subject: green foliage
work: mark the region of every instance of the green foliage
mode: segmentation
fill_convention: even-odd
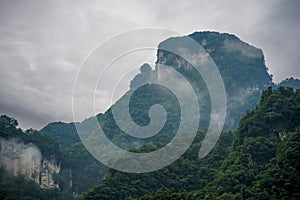
[[[21,129],[17,128],[18,124],[17,120],[13,118],[6,115],[1,115],[0,118],[0,136],[5,138],[18,136],[22,135],[22,133]]]
[[[48,158],[48,159],[53,157],[59,160],[59,161],[63,160],[61,156],[61,152],[60,152],[58,144],[50,137],[49,136],[40,134],[39,132],[33,129],[29,129],[24,132],[19,128],[17,127],[18,123],[16,119],[9,117],[5,115],[1,115],[0,118],[0,137],[5,138],[20,138],[25,144],[32,143],[38,146],[41,151],[44,158]]]
[[[273,85],[271,77],[267,71],[262,51],[243,42],[233,35],[213,32],[201,32],[188,35],[201,45],[203,40],[207,41],[204,47],[208,52],[215,62],[222,76],[227,94],[227,116],[224,129],[236,129],[240,118],[245,114],[247,110],[252,109],[258,104],[262,89]],[[131,90],[120,99],[116,104],[120,103],[124,97],[132,93],[134,94],[130,100],[130,112],[131,116],[136,123],[143,126],[149,124],[148,110],[153,104],[158,103],[164,106],[167,111],[168,119],[162,131],[154,137],[147,139],[139,139],[129,136],[121,131],[114,120],[110,109],[98,118],[103,129],[109,138],[117,145],[123,148],[134,148],[150,142],[168,143],[173,137],[174,132],[178,127],[178,119],[180,119],[180,109],[178,109],[178,103],[168,90],[152,85],[146,85],[138,89],[133,93],[133,91],[139,85],[153,79],[157,78],[158,69],[152,70],[148,64],[144,64],[141,68],[140,72],[131,82]],[[185,37],[169,38],[158,46],[158,55],[163,54],[158,57],[157,63],[163,63],[169,66],[173,66],[175,70],[179,71],[191,84],[196,92],[199,102],[201,114],[201,120],[199,124],[199,130],[204,130],[208,127],[210,116],[210,96],[204,80],[195,69],[187,67],[187,62],[183,61],[180,67],[177,61],[182,59],[181,57],[160,49],[165,44],[172,46],[174,49],[185,47]],[[192,49],[188,49],[189,53],[197,53]]]
[[[83,192],[100,183],[107,172],[107,167],[105,166],[97,160],[88,152],[80,141],[76,128],[80,128],[83,134],[87,133],[92,130],[95,125],[93,121],[95,118],[92,117],[87,119],[80,123],[68,123],[58,122],[50,123],[40,131],[43,137],[50,137],[61,145],[58,147],[56,147],[61,153],[63,157],[62,166],[65,169],[62,173],[61,188],[71,193],[75,193],[80,194]],[[72,187],[68,186],[70,181],[72,181]],[[49,140],[45,139],[44,141],[46,142]]]
[[[100,185],[89,191],[83,194],[82,199],[129,199],[132,197],[137,197],[154,192],[160,188],[164,187],[169,188],[177,192],[183,189],[190,191],[205,187],[206,184],[213,180],[216,168],[221,166],[223,160],[227,155],[232,139],[232,132],[227,133],[223,133],[215,149],[205,159],[201,160],[197,158],[200,145],[198,142],[203,139],[203,133],[198,133],[195,142],[183,156],[169,166],[160,170],[153,172],[141,174],[135,174],[125,173],[113,170],[110,170],[110,175],[107,175]],[[161,148],[162,146],[156,143],[143,146],[139,149],[135,150],[135,152],[147,152],[154,149]]]
[[[300,154],[300,131],[298,128],[295,132],[289,133],[283,141],[279,145],[277,154],[273,160],[269,164],[266,170],[262,173],[257,176],[257,180],[254,185],[253,190],[258,194],[254,194],[258,197],[262,195],[269,197],[273,199],[299,199],[300,195],[300,162],[299,158]]]
[[[297,199],[299,196],[299,181],[300,177],[299,170],[299,159],[300,155],[299,146],[300,139],[299,130],[299,119],[300,113],[299,107],[300,103],[299,98],[299,90],[294,91],[290,88],[281,87],[276,90],[269,88],[262,93],[262,97],[260,103],[257,108],[247,113],[242,119],[236,134],[237,136],[233,143],[232,150],[224,161],[222,166],[218,171],[215,178],[203,191],[203,197],[205,197],[204,193],[211,193],[211,198],[215,198],[232,193],[232,199]]]
[[[139,198],[134,198],[134,200],[180,200],[198,200],[197,194],[189,192],[188,192],[185,190],[175,191],[172,189],[164,188],[162,188],[151,194],[147,194]]]
[[[208,51],[213,59],[217,66],[222,76],[227,92],[230,96],[235,93],[239,91],[241,88],[246,89],[250,87],[260,87],[258,88],[263,89],[267,86],[272,84],[272,80],[271,76],[267,72],[267,66],[266,68],[262,50],[256,48],[240,40],[240,39],[233,35],[225,33],[209,32],[195,32],[189,36],[203,46],[203,40],[207,41],[203,47]],[[212,53],[208,50],[213,49]]]
[[[41,189],[36,183],[27,180],[23,177],[22,176],[14,177],[10,175],[1,168],[0,171],[0,199],[5,200],[39,200],[43,199],[44,200],[68,200],[73,198],[69,195],[64,193],[56,189]]]
[[[61,147],[70,147],[74,144],[80,141],[80,139],[77,133],[76,128],[74,123],[67,123],[59,122],[55,122],[47,125],[47,126],[40,130],[40,134],[41,133],[49,136],[58,143],[59,143]]]
[[[300,89],[300,80],[298,79],[294,79],[292,76],[291,78],[287,78],[281,82],[277,85],[275,86],[278,87],[283,86],[287,87],[291,87],[295,89]]]
[[[94,158],[86,149],[81,142],[75,144],[70,148],[64,151],[64,156],[66,159],[65,164],[66,162],[66,168],[70,169],[71,171],[72,186],[71,191],[80,194],[85,191],[91,188],[100,183],[107,172],[107,167]]]
[[[227,115],[224,128],[226,130],[233,130],[237,128],[239,120],[249,109],[253,109],[259,102],[261,91],[269,86],[273,86],[272,78],[268,73],[263,54],[261,50],[249,45],[233,35],[225,33],[209,32],[195,32],[189,36],[201,45],[209,54],[214,61],[223,79],[227,97]],[[181,59],[180,57],[168,52],[161,50],[158,51],[164,55],[156,61],[159,63],[166,61],[166,65],[172,66],[186,77],[194,85],[198,88],[198,95],[201,100],[200,105],[203,105],[201,114],[205,113],[204,117],[209,119],[209,115],[210,111],[208,109],[210,106],[209,102],[202,101],[210,98],[205,83],[200,75],[195,70],[180,66],[175,62]],[[171,46],[175,49],[178,48],[185,48],[185,37],[181,37],[177,38],[170,38],[160,44],[159,47],[166,45]],[[190,54],[199,53],[187,47]],[[200,126],[200,130],[207,128],[207,123],[206,127]]]
[[[59,144],[54,141],[50,135],[44,133],[42,134],[36,130],[30,129],[23,131],[17,127],[17,120],[16,120],[3,114],[0,118],[0,137],[5,139],[14,138],[18,138],[26,144],[31,143],[35,144],[40,150],[42,154],[42,159],[46,159],[50,160],[54,159],[61,164],[61,171],[57,178],[61,191],[70,194],[74,192],[79,194],[100,183],[107,171],[107,168],[88,153],[82,143],[75,144],[69,148],[60,148]],[[10,192],[17,188],[13,178],[11,182],[6,182],[5,187],[12,188],[6,191],[10,193]],[[43,194],[51,191],[45,190],[41,190],[40,193]],[[7,172],[2,171],[2,176],[6,176]],[[63,124],[59,124],[60,128],[65,126]],[[57,191],[57,195],[61,195],[63,194]],[[18,186],[23,191],[23,186]],[[44,130],[49,130],[50,126]],[[72,181],[72,186],[70,186],[70,181]],[[34,185],[34,182],[29,184]],[[36,185],[35,187],[40,187]]]
[[[256,109],[249,112],[241,119],[238,131],[240,134],[240,142],[245,137],[265,136],[266,137],[278,137],[282,134],[295,130],[300,124],[300,112],[299,107],[300,89],[293,93],[293,89],[288,87],[280,87],[276,90],[273,90],[270,88],[262,93],[261,101],[259,106]]]
[[[203,133],[198,133],[194,142],[183,156],[167,167],[155,172],[140,174],[130,174],[111,170],[100,185],[82,195],[80,199],[199,199],[246,199],[250,200],[259,199],[299,199],[300,193],[300,130],[299,126],[300,106],[300,90],[293,91],[291,88],[281,87],[276,90],[269,88],[263,92],[260,103],[255,109],[248,112],[242,119],[236,133],[224,132],[217,144],[209,155],[200,161],[197,157]],[[130,149],[136,152],[146,152],[162,147],[158,144],[150,144],[137,149]]]
[[[118,126],[114,120],[111,108],[102,115],[98,115],[98,119],[101,126],[104,132],[111,141],[123,149],[140,147],[141,145],[152,142],[166,143],[170,142],[178,130],[180,117],[180,108],[179,103],[173,93],[167,89],[161,86],[154,84],[147,84],[134,91],[134,92],[129,102],[129,112],[134,122],[142,126],[148,125],[150,122],[150,120],[148,112],[151,106],[155,104],[161,104],[165,109],[167,114],[167,118],[166,122],[164,126],[160,132],[154,136],[146,139],[133,137],[123,132]],[[122,97],[116,104],[121,103],[131,91],[130,91]]]

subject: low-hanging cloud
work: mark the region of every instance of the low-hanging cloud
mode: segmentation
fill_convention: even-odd
[[[262,51],[260,49],[256,49],[244,43],[242,43],[238,41],[234,40],[230,40],[226,38],[224,42],[224,48],[228,51],[235,52],[239,52],[243,55],[252,58],[260,58],[262,55]]]

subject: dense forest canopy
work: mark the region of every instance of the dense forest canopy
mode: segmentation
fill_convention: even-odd
[[[121,199],[239,199],[298,199],[300,196],[300,162],[299,158],[300,154],[300,89],[295,91],[291,88],[285,87],[280,87],[275,91],[271,87],[264,91],[259,105],[254,109],[248,112],[242,119],[236,132],[224,132],[213,151],[204,159],[197,159],[197,151],[203,138],[203,133],[199,132],[196,139],[193,144],[183,156],[175,162],[169,166],[156,172],[141,174],[131,174],[110,170],[110,173],[99,186],[83,194],[82,199],[110,199],[114,198]],[[151,148],[151,145],[142,147],[144,149]]]

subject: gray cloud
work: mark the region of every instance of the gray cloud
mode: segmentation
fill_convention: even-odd
[[[165,27],[186,34],[196,31],[211,30],[233,33],[248,43],[262,49],[265,55],[268,67],[276,82],[291,76],[300,78],[299,57],[300,53],[299,38],[300,33],[299,18],[300,3],[296,0],[286,1],[282,0],[266,1],[241,1],[235,0],[223,1],[219,0],[213,1],[197,1],[167,0],[162,2],[156,1],[132,1],[128,2],[104,0],[98,1],[73,1],[3,0],[0,5],[0,113],[6,113],[18,119],[22,127],[29,127],[40,128],[51,121],[72,121],[72,89],[75,76],[83,59],[95,45],[118,33],[140,27]],[[109,106],[106,102],[110,102],[110,97],[105,97],[106,91],[96,91],[104,98],[98,111],[103,111]],[[153,51],[150,56],[154,63]],[[94,113],[85,113],[86,117]]]

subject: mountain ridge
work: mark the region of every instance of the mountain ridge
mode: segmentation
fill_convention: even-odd
[[[232,34],[205,31],[203,32],[195,32],[187,36],[170,38],[163,41],[157,46],[159,47],[166,42],[173,40],[178,43],[177,40],[186,37],[191,37],[206,48],[214,59],[218,67],[224,71],[220,71],[224,81],[229,101],[227,105],[229,109],[228,115],[226,120],[225,129],[229,130],[233,130],[237,128],[237,123],[242,115],[248,110],[253,108],[258,104],[261,91],[269,86],[276,87],[276,84],[270,81],[273,78],[268,73],[264,61],[264,57],[261,49],[254,47],[247,43],[241,41],[239,38]],[[252,68],[246,69],[249,64],[240,61],[240,53],[243,57],[243,52],[239,52],[242,46],[245,46],[258,53],[258,66],[260,66],[264,79],[263,81],[252,81],[254,80],[258,80],[258,76]],[[147,64],[141,66],[140,73],[133,78],[130,84],[131,90],[135,89],[135,85],[138,85],[142,82],[148,81],[154,78],[157,78],[158,71],[157,66],[154,70]],[[235,42],[241,42],[226,57],[225,56],[215,51],[227,52],[224,48],[224,42],[232,40]],[[168,56],[160,56],[160,50],[158,50],[156,64],[170,64],[174,69],[179,67],[171,61],[174,61],[174,55],[171,55],[172,59],[167,62]],[[59,132],[53,133],[46,131],[49,126],[54,126],[50,124],[41,129],[42,133],[55,135],[59,143],[65,139],[63,138],[59,139],[59,137],[64,137]],[[97,115],[98,120],[111,117],[110,108],[105,113]],[[239,78],[243,76],[249,83],[249,81],[254,83],[245,85],[245,81],[235,81],[235,78]],[[202,85],[203,94],[207,97],[207,90],[203,82],[203,81],[197,85]],[[77,133],[74,128],[69,127],[68,129],[73,129],[72,134],[72,138],[76,138]],[[190,75],[181,69],[178,69],[180,73],[185,74],[193,79],[193,74]],[[208,121],[206,120],[203,124],[201,131],[207,127]],[[201,111],[208,116],[209,110],[202,109]],[[229,58],[235,62],[224,62],[224,59],[229,59]],[[203,104],[201,101],[203,107],[210,105],[209,101]],[[109,124],[114,124],[114,119],[109,119]],[[239,53],[231,58],[229,56],[238,52]],[[248,58],[249,62],[254,62],[252,58]],[[78,138],[72,142],[79,142]],[[299,80],[295,79],[293,81],[300,82]],[[200,80],[199,76],[194,77]],[[244,84],[245,86],[235,86]],[[108,123],[103,122],[104,126]],[[85,120],[80,123],[84,124]],[[285,85],[290,85],[290,82]],[[207,101],[202,98],[204,102]],[[142,113],[140,110],[138,113]],[[209,49],[214,49],[213,51]]]
[[[177,163],[184,166],[184,162],[196,158],[200,143],[203,138],[208,122],[210,114],[210,104],[209,93],[204,81],[199,74],[194,74],[195,70],[189,67],[189,63],[177,55],[158,49],[156,65],[154,70],[147,64],[142,65],[139,73],[131,80],[130,89],[116,104],[122,102],[127,94],[134,94],[129,104],[131,118],[139,125],[143,126],[148,124],[150,120],[148,110],[153,104],[160,103],[165,107],[168,115],[166,126],[155,136],[145,140],[130,137],[116,125],[111,108],[105,112],[79,122],[56,122],[50,123],[41,129],[38,133],[34,130],[24,131],[31,135],[37,134],[35,138],[50,137],[56,141],[54,149],[47,147],[47,138],[35,143],[43,145],[41,149],[48,157],[56,153],[62,157],[63,162],[62,169],[72,169],[72,178],[64,181],[63,185],[72,179],[72,186],[63,186],[68,192],[81,193],[96,185],[101,183],[103,178],[107,175],[107,168],[97,160],[86,150],[77,133],[77,128],[84,131],[83,136],[87,137],[92,132],[98,132],[96,125],[93,121],[97,119],[110,140],[121,148],[136,152],[151,151],[168,143],[173,137],[178,126],[180,113],[174,94],[162,87],[152,84],[147,84],[139,88],[137,86],[150,80],[159,78],[158,74],[167,77],[166,73],[159,70],[157,66],[161,64],[168,65],[180,73],[195,86],[195,90],[199,99],[201,113],[204,117],[200,125],[199,132],[190,150],[181,157]],[[206,52],[214,59],[223,78],[228,100],[227,104],[228,110],[225,126],[226,131],[221,136],[221,140],[212,152],[212,156],[205,159],[206,164],[219,167],[226,164],[221,162],[227,155],[233,157],[229,151],[231,143],[235,134],[230,130],[239,131],[238,125],[244,115],[249,116],[248,110],[256,109],[264,95],[264,91],[269,91],[268,87],[279,89],[283,86],[294,86],[294,93],[300,86],[300,80],[291,78],[285,80],[278,84],[274,84],[265,64],[264,57],[262,50],[248,44],[231,34],[205,31],[207,32],[196,32],[189,35],[205,48]],[[144,187],[136,197],[143,199],[142,195],[147,194],[155,196],[155,192],[162,194],[178,193],[178,189],[190,180],[193,184],[185,194],[204,197],[202,192],[189,193],[193,187],[199,185],[204,186],[208,180],[213,181],[214,167],[210,169],[197,161],[193,161],[190,170],[198,169],[197,165],[204,166],[203,170],[195,171],[199,176],[195,179],[186,174],[180,174],[179,185],[169,180],[167,189],[156,187],[161,185],[150,177],[157,186],[153,186],[152,194]],[[162,42],[158,46],[170,44],[177,48],[185,47],[180,41],[187,36],[170,38]],[[178,166],[164,169],[167,175],[171,169],[171,177],[177,178]],[[195,56],[200,61],[204,57],[188,49],[187,52]],[[246,155],[243,160],[257,162],[253,158]],[[128,191],[140,184],[138,178]],[[120,175],[120,173],[110,169],[110,175]],[[201,173],[207,173],[206,180],[200,177]],[[121,193],[122,199],[126,193],[122,187]],[[222,194],[229,196],[227,187]],[[207,189],[212,195],[216,195],[211,188]],[[268,113],[271,117],[279,117],[274,113]],[[65,172],[64,177],[70,177],[70,172]],[[220,179],[216,181],[216,185],[225,181]],[[256,142],[248,138],[247,144]],[[2,136],[6,137],[8,132],[1,132]],[[269,143],[263,139],[258,140],[262,143]],[[104,184],[111,184],[108,180],[104,180]],[[277,135],[285,135],[280,130]],[[228,164],[236,160],[227,160]],[[222,173],[227,173],[228,171],[221,169]],[[216,151],[224,152],[222,156]],[[195,153],[195,157],[189,153]],[[160,180],[159,176],[155,179]],[[104,191],[108,192],[107,187]],[[88,195],[93,194],[89,191]],[[175,191],[172,187],[176,187]]]

